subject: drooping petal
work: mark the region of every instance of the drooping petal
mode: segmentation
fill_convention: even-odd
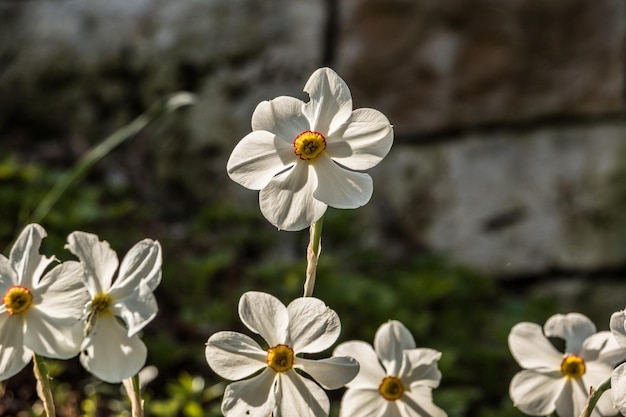
[[[327,208],[326,204],[314,198],[313,194],[317,186],[317,177],[313,171],[312,164],[301,161],[290,170],[282,173],[273,178],[260,192],[259,199],[261,211],[268,221],[281,230],[294,231],[303,230],[322,217]]]
[[[121,300],[114,302],[112,308],[115,315],[123,319],[128,328],[128,336],[130,337],[136,334],[154,319],[158,311],[158,306],[155,298],[152,292],[147,291],[143,296],[139,296],[141,291],[138,288],[135,293]]]
[[[13,269],[17,274],[19,285],[32,289],[36,287],[41,276],[48,265],[53,261],[52,257],[49,258],[40,254],[39,250],[43,238],[47,235],[43,227],[37,224],[28,224],[20,234],[11,250],[9,258]]]
[[[556,402],[559,397],[567,379],[563,377],[560,372],[547,374],[539,373],[532,370],[524,370],[517,373],[512,379],[510,384],[509,393],[515,407],[519,408],[522,412],[532,415],[547,415],[554,411],[556,407]]]
[[[601,331],[589,337],[584,341],[580,355],[587,361],[597,361],[608,365],[612,367],[626,359],[626,347],[620,346],[611,332],[605,331]]]
[[[296,161],[293,144],[274,134],[263,130],[257,130],[246,135],[234,148],[227,163],[227,172],[232,180],[249,189],[258,190],[262,189],[279,173],[292,166]]]
[[[304,105],[303,111],[310,123],[310,129],[326,135],[335,131],[349,118],[352,112],[352,98],[347,84],[332,70],[328,68],[320,68],[313,73],[304,87],[304,91],[308,93],[311,100]]]
[[[380,326],[375,335],[374,342],[374,348],[377,354],[386,370],[387,375],[398,376],[400,371],[403,359],[403,351],[406,349],[411,349],[415,348],[415,342],[413,337],[409,331],[401,322],[394,320],[390,320]]]
[[[8,379],[19,372],[28,364],[32,357],[32,351],[24,347],[23,338],[24,333],[22,316],[11,316],[8,314],[0,314],[0,382]]]
[[[76,256],[77,256],[84,266],[86,271],[85,277],[87,288],[92,296],[104,291],[108,291],[111,286],[112,279],[118,266],[118,259],[116,254],[110,247],[109,243],[105,241],[100,241],[98,235],[77,231],[70,234],[67,239],[66,248]]]
[[[17,274],[15,273],[10,262],[7,258],[0,254],[0,295],[4,295],[10,286],[19,285]]]
[[[144,365],[147,357],[147,348],[138,336],[128,337],[126,329],[111,315],[98,317],[94,325],[88,345],[83,346],[83,351],[80,356],[80,361],[84,368],[103,381],[111,383],[119,383],[123,380],[137,374]]]
[[[241,321],[252,331],[262,336],[271,348],[279,344],[284,344],[286,340],[289,316],[286,307],[275,297],[269,294],[261,292],[250,291],[243,294],[240,299],[238,308]]]
[[[133,246],[124,258],[121,264],[118,272],[118,276],[109,292],[112,297],[117,299],[127,297],[138,288],[144,289],[140,296],[142,296],[148,291],[153,292],[161,281],[161,272],[162,260],[161,247],[158,241],[154,241],[150,239],[144,239]],[[146,285],[144,287],[139,287],[140,282]]]
[[[412,386],[417,385],[422,385],[431,388],[436,388],[439,384],[442,376],[437,366],[437,363],[441,357],[441,353],[433,349],[425,348],[417,348],[404,351],[404,360],[399,375],[403,382],[407,383]]]
[[[370,176],[365,173],[350,171],[341,167],[334,162],[326,155],[320,155],[312,166],[317,176],[317,181],[318,185],[313,194],[316,199],[334,208],[347,209],[351,209],[360,207],[366,204],[371,198],[373,191],[373,182]]]
[[[272,133],[292,146],[294,138],[304,131],[310,129],[309,121],[303,113],[303,107],[305,103],[295,97],[281,96],[271,100],[262,102],[258,104],[252,115],[252,127],[253,131],[266,131]]]
[[[24,315],[25,324],[24,329],[24,345],[29,349],[40,355],[47,357],[61,359],[67,359],[77,355],[80,351],[81,343],[83,339],[83,326],[79,319],[74,317],[65,318],[51,317],[47,314],[45,310],[41,310],[38,305],[34,305]]]
[[[340,406],[340,417],[363,417],[382,416],[381,412],[389,401],[384,399],[377,388],[366,389],[362,388],[349,388],[344,394]]]
[[[51,318],[68,319],[72,319],[79,320],[82,315],[83,308],[90,298],[87,289],[83,280],[83,267],[81,263],[74,261],[67,261],[58,265],[43,277],[38,288],[33,291],[34,301],[37,305],[37,309]]]
[[[325,389],[339,389],[355,378],[359,371],[359,364],[354,358],[346,356],[334,356],[330,358],[315,360],[306,359],[298,357],[296,360],[296,367],[302,370],[308,374]]]
[[[245,335],[239,333],[227,331],[224,331],[213,334],[207,341],[205,352],[205,356],[208,363],[215,373],[226,379],[233,380],[238,380],[246,377],[262,369],[267,367],[266,360],[267,353],[252,339]]]
[[[331,309],[321,300],[311,297],[301,297],[291,302],[287,307],[287,311],[289,319],[286,344],[292,347],[296,353],[317,353],[330,347],[337,339],[340,333],[341,328],[339,318],[335,311]]]
[[[560,366],[564,355],[556,350],[556,349],[544,335],[541,328],[538,324],[526,322],[522,322],[514,326],[511,331],[508,338],[509,349],[512,355],[522,368],[531,369],[543,372],[556,371],[560,372]]]
[[[584,340],[596,332],[596,326],[589,318],[579,313],[570,313],[566,315],[556,314],[548,319],[544,326],[544,332],[547,337],[558,337],[564,339],[566,343],[565,353],[579,354]]]
[[[379,111],[367,108],[353,110],[350,119],[336,131],[327,137],[327,147],[326,151],[333,160],[353,170],[365,170],[376,166],[389,152],[393,143],[393,130],[387,118]]]
[[[617,366],[613,372],[611,378],[611,391],[615,407],[619,410],[622,415],[626,415],[626,364],[622,364]]]
[[[227,386],[223,396],[221,410],[225,417],[237,417],[241,416],[252,417],[268,417],[276,408],[276,400],[274,390],[271,388],[275,385],[276,373],[267,367],[262,373],[247,380],[232,383]]]
[[[339,344],[333,352],[333,356],[347,356],[355,358],[359,362],[360,366],[358,375],[351,381],[346,384],[347,388],[362,389],[378,389],[381,382],[386,375],[385,371],[379,362],[378,357],[372,346],[365,342],[361,341],[350,341]]]
[[[298,375],[295,371],[288,371],[279,374],[278,380],[279,384],[277,395],[277,408],[274,417],[288,417],[292,416],[307,417],[327,417],[329,413],[330,405],[327,395],[318,385],[311,381]]]
[[[561,394],[556,402],[556,411],[559,416],[564,415],[580,416],[585,405],[586,405],[589,392],[583,383],[581,379],[565,379],[565,383],[562,390]],[[597,413],[594,411],[593,416],[598,417]]]
[[[446,412],[434,404],[432,397],[432,390],[424,386],[417,386],[405,391],[401,399],[397,401],[403,417],[446,417]]]
[[[612,314],[610,321],[610,329],[618,344],[622,346],[622,347],[626,347],[626,311],[622,310]]]

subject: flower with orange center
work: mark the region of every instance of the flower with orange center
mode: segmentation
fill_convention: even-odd
[[[260,191],[259,199],[261,211],[266,218],[281,230],[302,230],[321,218],[328,206],[339,208],[357,208],[367,203],[372,195],[373,186],[371,176],[362,172],[377,165],[389,153],[393,140],[393,129],[387,118],[381,113],[373,109],[364,108],[353,110],[351,94],[346,83],[330,68],[320,68],[312,74],[304,88],[311,98],[307,103],[292,97],[283,96],[259,103],[252,116],[252,131],[235,146],[227,163],[227,172],[232,179],[246,188]]]
[[[406,327],[398,321],[392,320],[380,326],[374,338],[374,346],[362,341],[351,341],[340,344],[334,351],[334,355],[349,355],[358,360],[361,368],[357,377],[346,385],[347,389],[341,401],[340,417],[367,417],[371,416],[392,417],[445,417],[446,413],[432,402],[432,390],[438,386],[442,375],[436,367],[442,353],[426,348],[417,348],[414,339]]]
[[[585,316],[578,313],[570,313],[566,315],[558,314],[550,317],[543,327],[535,323],[523,322],[514,326],[509,335],[509,345],[512,355],[523,369],[514,376],[510,384],[509,392],[515,406],[526,414],[546,416],[555,412],[560,416],[580,416],[586,404],[589,391],[592,387],[596,389],[611,373],[616,364],[626,359],[626,349],[620,347],[609,331],[596,332],[596,326]],[[616,411],[609,395],[603,395],[596,406],[596,411],[601,415],[613,415]],[[565,353],[560,353],[550,341],[548,337],[557,337],[565,340]]]
[[[258,292],[246,292],[241,298],[239,304],[239,314],[242,321],[251,331],[260,335],[271,348],[265,350],[253,339],[240,333],[224,331],[213,334],[208,340],[205,353],[208,364],[218,375],[231,380],[242,380],[229,384],[226,388],[221,407],[223,415],[227,417],[248,416],[252,417],[283,416],[307,416],[324,417],[328,416],[330,405],[325,393],[315,382],[328,389],[340,388],[357,374],[360,365],[352,358],[343,357],[315,360],[302,358],[302,353],[317,353],[329,348],[339,335],[340,325],[338,315],[320,300],[312,297],[298,298],[286,306],[269,294]],[[300,371],[310,376],[313,380],[303,376]]]
[[[82,334],[79,324],[82,307],[88,296],[82,281],[82,268],[78,262],[64,262],[45,272],[54,260],[38,253],[41,243],[47,232],[39,225],[30,223],[21,233],[17,239],[8,259],[0,254],[0,292],[2,299],[0,306],[0,380],[7,379],[25,367],[33,356],[33,352],[41,356],[62,359],[67,359],[79,353]]]
[[[159,243],[146,238],[132,247],[119,266],[119,270],[114,281],[114,276],[119,264],[117,256],[106,241],[101,241],[96,235],[78,231],[69,235],[66,247],[79,258],[85,269],[84,277],[91,299],[85,302],[83,312],[83,329],[85,336],[81,349],[80,362],[89,372],[106,382],[117,383],[138,373],[145,363],[147,356],[147,349],[137,333],[155,318],[158,309],[153,293],[161,279],[161,247]]]

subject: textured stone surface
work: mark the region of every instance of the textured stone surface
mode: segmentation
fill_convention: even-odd
[[[626,123],[546,128],[522,132],[496,131],[482,135],[475,135],[443,145],[418,148],[400,144],[394,147],[390,155],[376,170],[375,200],[389,205],[384,215],[398,220],[405,239],[419,245],[449,255],[456,260],[488,272],[502,274],[530,274],[553,269],[592,269],[623,265],[626,259]]]
[[[509,122],[547,117],[597,114],[623,111],[626,17],[626,4],[621,0],[599,0],[517,1],[477,0],[469,3],[457,0],[353,0],[341,2],[337,67],[350,82],[355,99],[370,106],[376,106],[388,114],[400,134],[457,128],[470,125]]]

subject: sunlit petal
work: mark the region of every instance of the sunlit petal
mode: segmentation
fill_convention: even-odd
[[[82,328],[82,324],[78,318],[65,318],[51,317],[36,306],[32,306],[24,315],[24,345],[29,349],[42,356],[61,359],[67,359],[77,355],[79,351],[83,337]]]
[[[238,380],[246,377],[262,369],[267,367],[266,360],[267,352],[262,349],[254,340],[247,336],[236,332],[223,331],[213,334],[207,341],[205,352],[205,356],[208,363],[215,373],[226,379],[233,380]]]
[[[298,368],[301,369],[308,374],[325,389],[339,389],[355,378],[359,371],[359,363],[353,358],[345,356],[334,356],[330,358],[315,360],[310,360],[302,358],[297,358],[296,363]]]
[[[46,268],[53,260],[53,258],[49,258],[40,254],[39,251],[43,238],[47,235],[43,227],[37,224],[28,224],[20,234],[11,250],[9,258],[13,269],[17,275],[19,284],[32,289],[36,287],[41,276]]]
[[[305,103],[298,99],[286,96],[281,96],[272,100],[260,102],[252,114],[252,127],[253,131],[267,131],[286,141],[292,147],[294,138],[304,131],[310,129],[309,121],[303,113],[303,107]]]
[[[275,383],[276,373],[267,367],[261,374],[247,380],[232,383],[227,386],[223,396],[221,410],[225,417],[238,417],[242,416],[251,417],[268,417],[276,408],[276,402],[275,393],[272,388]]]
[[[89,294],[83,280],[83,266],[78,262],[72,261],[68,261],[56,266],[42,278],[40,285],[33,293],[37,304],[37,308],[51,318],[65,319],[69,318],[80,319],[84,306],[89,300]]]
[[[413,337],[406,327],[398,321],[391,320],[381,325],[376,334],[374,340],[374,348],[377,354],[386,370],[388,375],[398,376],[403,360],[403,350],[415,348],[415,342]]]
[[[149,239],[144,239],[133,246],[125,256],[120,266],[118,276],[109,292],[111,296],[117,299],[129,296],[132,293],[138,288],[142,289],[139,284],[140,282],[146,286],[144,291],[138,295],[141,297],[147,293],[154,291],[161,281],[161,272],[162,260],[161,247],[159,242]]]
[[[139,289],[135,294],[124,299],[114,303],[112,307],[114,314],[122,319],[128,327],[128,336],[130,337],[136,334],[152,321],[158,312],[158,308],[156,300],[153,294],[148,291],[143,296],[139,296]]]
[[[544,374],[529,370],[524,370],[517,373],[513,378],[510,385],[509,393],[514,405],[526,414],[535,415],[547,415],[554,411],[556,407],[556,403],[567,380],[562,376],[560,372],[556,373]]]
[[[383,398],[377,388],[365,389],[361,388],[357,389],[349,389],[345,392],[341,401],[340,410],[340,417],[365,417],[382,416],[381,411],[383,411],[388,401]]]
[[[370,200],[373,190],[373,183],[371,178],[368,174],[350,171],[341,167],[334,162],[326,155],[318,157],[312,166],[317,176],[318,185],[313,194],[314,198],[332,207],[344,209],[351,209],[360,207],[364,205]]]
[[[19,372],[28,364],[32,357],[32,351],[24,347],[23,338],[24,333],[23,326],[23,321],[21,316],[11,316],[8,314],[0,314],[0,382],[8,379]]]
[[[383,379],[386,375],[385,371],[381,365],[375,351],[372,346],[365,342],[359,341],[345,342],[337,346],[333,352],[333,356],[347,356],[355,358],[360,363],[360,369],[358,375],[351,381],[347,383],[348,388],[361,389],[377,389]]]
[[[310,297],[302,297],[291,302],[287,307],[289,322],[286,344],[292,347],[296,353],[317,353],[330,347],[337,340],[341,329],[339,316],[322,301],[316,298]]]
[[[307,379],[302,377],[293,371],[283,373],[279,374],[279,389],[280,395],[276,410],[275,417],[288,417],[292,416],[307,417],[324,417],[328,416],[330,405],[327,395],[317,384]]]
[[[118,265],[118,259],[116,254],[110,247],[108,242],[99,240],[98,236],[88,233],[78,231],[70,234],[67,239],[68,241],[66,248],[76,256],[83,264],[86,270],[85,276],[87,288],[92,296],[103,291],[107,291],[111,286],[112,280]]]
[[[304,87],[304,91],[308,93],[310,97],[310,101],[305,104],[303,111],[310,123],[310,129],[326,135],[336,130],[349,118],[352,111],[352,101],[349,89],[345,82],[332,70],[328,68],[320,68],[313,73]]]
[[[522,368],[533,369],[546,372],[551,371],[556,371],[560,372],[560,366],[563,358],[563,354],[559,352],[555,348],[544,335],[541,326],[534,323],[522,322],[514,326],[511,331],[508,338],[509,347],[512,355]]]
[[[558,337],[564,339],[566,343],[565,353],[579,354],[582,348],[582,345],[586,338],[592,335],[596,332],[596,327],[590,319],[579,313],[570,313],[566,315],[556,314],[548,319],[544,326],[544,332],[547,337]]]
[[[271,348],[278,344],[284,344],[286,340],[288,323],[289,318],[287,308],[275,297],[267,293],[250,291],[241,296],[239,304],[239,315],[241,320],[249,329],[262,336]]]
[[[433,349],[423,348],[417,348],[404,351],[404,360],[399,374],[403,381],[411,385],[422,385],[431,388],[437,388],[441,379],[441,373],[436,365],[443,354]]]
[[[405,391],[403,396],[398,402],[399,408],[403,417],[446,417],[446,412],[434,404],[432,398],[432,390],[424,386],[417,386]]]

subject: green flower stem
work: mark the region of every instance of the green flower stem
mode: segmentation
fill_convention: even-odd
[[[312,224],[310,228],[310,241],[307,250],[307,262],[306,277],[304,285],[304,296],[308,297],[312,296],[316,277],[316,271],[321,248],[321,234],[323,223],[323,215],[319,220]]]
[[[82,178],[91,167],[101,159],[126,140],[132,137],[152,121],[181,107],[194,103],[194,96],[186,92],[180,92],[172,95],[167,98],[152,105],[147,111],[136,118],[129,124],[119,129],[103,141],[91,149],[79,160],[77,164],[65,173],[60,178],[35,209],[28,223],[39,223],[45,218],[51,209],[71,184]]]
[[[56,416],[53,396],[51,388],[50,379],[44,359],[39,354],[34,354],[34,372],[37,382],[37,391],[40,398],[42,400],[44,409],[47,417],[54,417]]]
[[[611,388],[611,379],[610,377],[605,380],[596,388],[592,388],[586,405],[582,412],[580,417],[590,417],[596,405],[603,393],[607,390]]]
[[[138,373],[131,378],[132,392],[128,392],[131,403],[132,411],[132,417],[144,417],[143,408],[143,402],[141,394],[141,388]]]

